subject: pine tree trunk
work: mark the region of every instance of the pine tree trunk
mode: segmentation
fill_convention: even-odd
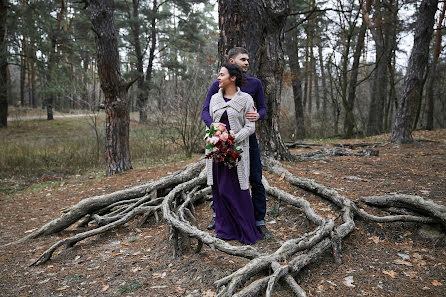
[[[8,86],[7,69],[8,63],[7,58],[8,54],[7,47],[7,40],[6,36],[7,32],[6,24],[8,4],[8,0],[0,0],[0,128],[7,128],[8,104]]]
[[[25,39],[23,37],[22,42],[22,49],[20,59],[21,62],[20,65],[20,105],[23,106],[25,105],[25,90],[26,70],[26,52],[23,47],[25,46],[24,43]]]
[[[139,21],[135,21],[139,18],[139,9],[140,1],[136,0],[133,0],[133,8],[132,17],[136,20],[131,23],[131,31],[133,35],[134,48],[135,52],[136,60],[136,69],[139,73],[140,77],[137,82],[137,100],[136,104],[139,112],[139,123],[147,123],[147,114],[146,109],[147,95],[144,86],[144,72],[143,63],[144,55],[141,48],[140,33],[140,25]]]
[[[324,138],[325,136],[327,125],[326,118],[327,120],[327,106],[329,94],[329,92],[326,81],[326,75],[324,67],[322,45],[322,41],[320,37],[318,40],[318,50],[319,64],[321,76],[322,90],[322,122],[323,134]]]
[[[364,47],[364,42],[367,26],[365,22],[363,22],[360,28],[358,33],[358,37],[354,54],[353,58],[353,62],[351,71],[349,85],[348,89],[346,114],[344,124],[344,133],[346,138],[350,138],[353,136],[353,132],[355,125],[354,113],[353,112],[354,108],[354,104],[356,97],[356,88],[359,69],[360,63],[360,59],[362,51]]]
[[[446,7],[446,3],[444,3],[440,17],[438,23],[436,33],[436,39],[434,49],[433,57],[430,69],[430,75],[427,88],[427,101],[426,130],[433,130],[434,126],[434,104],[435,100],[434,93],[434,86],[437,81],[438,83],[437,68],[438,60],[441,50],[442,31],[441,28],[445,15]]]
[[[425,69],[428,61],[429,50],[429,46],[433,31],[434,18],[438,3],[438,0],[423,0],[420,6],[415,28],[414,43],[409,60],[406,74],[404,80],[404,90],[403,95],[399,101],[396,117],[391,136],[390,141],[396,143],[408,143],[413,142],[412,132],[413,124],[413,113],[411,107],[421,93]]]
[[[219,0],[219,21],[220,29],[219,52],[222,60],[230,48],[237,46],[243,46],[248,50],[250,59],[250,69],[249,74],[260,79],[263,84],[267,109],[266,118],[258,122],[260,140],[260,148],[262,153],[285,159],[292,158],[280,135],[279,123],[282,79],[284,64],[282,47],[283,41],[283,30],[288,12],[288,0],[275,1],[257,0],[253,1]]]
[[[118,33],[115,28],[114,17],[114,7],[113,0],[95,0],[90,2],[91,10],[91,20],[96,34],[95,38],[97,54],[97,62],[100,81],[104,96],[106,119],[106,148],[105,152],[106,166],[106,174],[108,176],[128,170],[132,168],[130,157],[129,144],[129,125],[130,121],[129,104],[127,91],[129,86],[124,81],[120,73],[118,48],[117,39]]]
[[[297,39],[296,41],[297,33],[295,28],[286,34],[285,47],[289,61],[289,65],[291,73],[291,80],[292,84],[293,94],[295,109],[296,131],[295,135],[296,139],[305,139],[305,126],[303,104],[302,98],[301,73],[298,56]]]
[[[388,67],[391,63],[391,55],[393,51],[392,32],[391,28],[396,25],[396,21],[393,10],[395,5],[394,1],[382,2],[377,1],[374,16],[374,21],[373,25],[368,17],[368,10],[367,13],[367,18],[364,18],[369,27],[375,42],[376,50],[376,66],[369,109],[367,129],[367,135],[375,135],[384,131],[384,116],[385,104],[387,100],[389,80],[389,76]]]

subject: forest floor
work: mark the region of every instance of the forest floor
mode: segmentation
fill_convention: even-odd
[[[32,240],[0,250],[0,296],[215,296],[214,281],[227,275],[246,264],[247,260],[216,252],[205,246],[198,255],[188,250],[182,257],[173,258],[166,224],[155,225],[152,220],[138,228],[133,221],[113,231],[83,241],[71,248],[54,254],[50,261],[40,266],[28,267],[40,254],[58,240],[80,231],[72,227],[59,234]],[[336,265],[329,253],[302,271],[296,279],[309,296],[446,296],[446,232],[438,227],[412,223],[398,223],[378,224],[357,219],[355,229],[342,243],[342,265]],[[418,143],[395,148],[391,143],[378,146],[379,156],[367,157],[335,156],[325,160],[296,163],[282,162],[290,172],[299,177],[311,178],[324,185],[332,187],[348,198],[358,202],[360,196],[398,193],[418,195],[446,206],[446,129],[432,131],[415,131],[414,136]],[[62,210],[85,198],[137,185],[152,179],[157,179],[184,167],[186,161],[143,169],[136,169],[110,177],[94,174],[78,175],[65,179],[46,176],[39,183],[17,192],[0,194],[0,245],[18,239],[60,215]],[[262,251],[273,251],[285,240],[299,236],[314,228],[298,209],[268,199],[267,225],[274,234],[274,239],[260,241],[253,246]],[[334,205],[290,185],[279,177],[264,173],[271,184],[296,195],[308,199],[318,213],[335,218],[338,214]],[[208,202],[196,207],[199,224],[203,230],[212,214]],[[291,296],[290,292],[284,287],[277,290],[273,296]],[[383,215],[384,211],[359,204],[371,213]],[[337,142],[363,142],[371,139],[337,140]],[[389,135],[382,135],[372,141],[385,141]],[[292,152],[304,152],[310,149],[299,149]]]

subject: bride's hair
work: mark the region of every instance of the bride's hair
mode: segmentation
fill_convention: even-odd
[[[228,70],[228,72],[230,77],[236,76],[236,80],[235,83],[238,88],[246,83],[246,80],[243,75],[242,70],[235,64],[229,63],[225,63],[221,66],[224,67]]]

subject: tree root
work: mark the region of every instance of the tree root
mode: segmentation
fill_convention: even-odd
[[[446,228],[446,207],[435,203],[433,201],[425,200],[422,197],[414,195],[406,195],[398,194],[400,195],[378,196],[364,196],[360,197],[365,203],[376,206],[383,207],[395,207],[406,208],[423,214],[429,217],[419,217],[424,219],[423,223],[428,223],[437,222],[441,223],[444,228]],[[416,217],[413,215],[406,215],[409,216]]]
[[[315,227],[312,231],[304,234],[300,237],[287,240],[274,252],[270,254],[260,252],[253,246],[234,246],[200,229],[196,215],[194,205],[207,201],[212,189],[207,186],[205,172],[200,170],[205,166],[203,160],[188,166],[183,170],[160,179],[130,189],[109,194],[85,199],[67,210],[61,217],[50,222],[28,237],[20,240],[25,240],[60,231],[78,221],[80,225],[86,225],[94,221],[98,227],[58,241],[33,262],[30,266],[42,264],[49,260],[55,251],[61,247],[71,247],[81,240],[97,235],[124,224],[136,216],[141,215],[140,224],[144,223],[149,217],[153,216],[157,224],[160,219],[157,213],[161,213],[169,228],[169,238],[172,244],[174,257],[182,256],[187,245],[191,247],[191,239],[197,240],[195,252],[199,253],[204,245],[227,254],[248,259],[248,263],[231,274],[214,282],[219,297],[240,296],[257,296],[264,293],[271,297],[278,283],[286,284],[296,296],[306,296],[305,291],[300,287],[295,278],[303,268],[316,261],[328,252],[332,253],[334,260],[339,265],[342,261],[342,240],[355,229],[354,216],[373,222],[386,222],[405,221],[429,223],[439,222],[446,227],[446,207],[424,200],[418,196],[400,195],[376,197],[361,197],[364,202],[377,206],[405,208],[415,212],[380,217],[369,214],[354,201],[348,199],[332,188],[324,186],[310,179],[296,177],[283,167],[279,162],[272,159],[264,159],[263,163],[266,170],[284,178],[293,185],[310,192],[337,205],[342,222],[337,225],[333,219],[320,216],[306,200],[271,186],[265,178],[263,182],[267,195],[279,201],[298,208]],[[343,149],[336,148],[332,153],[338,154],[348,152]]]
[[[109,207],[115,203],[122,201],[128,201],[132,199],[139,198],[150,192],[158,191],[175,186],[199,174],[204,165],[204,159],[188,166],[184,169],[162,178],[158,180],[149,182],[138,186],[108,194],[87,198],[82,200],[78,203],[64,212],[60,217],[49,222],[31,234],[16,241],[0,246],[0,248],[23,242],[30,239],[37,238],[41,236],[57,233],[67,228],[85,216],[91,214],[93,214],[100,210]]]
[[[353,151],[342,147],[336,147],[332,148],[328,147],[323,147],[319,150],[310,152],[295,154],[293,156],[293,161],[302,161],[319,160],[327,158],[325,157],[338,156],[363,156],[361,157],[378,156],[380,151],[372,149],[365,149],[358,152]]]

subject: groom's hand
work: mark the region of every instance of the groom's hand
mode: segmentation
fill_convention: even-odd
[[[260,116],[257,112],[257,111],[255,107],[253,107],[254,111],[250,112],[248,112],[246,113],[246,117],[249,121],[254,122],[256,122],[260,117]]]

